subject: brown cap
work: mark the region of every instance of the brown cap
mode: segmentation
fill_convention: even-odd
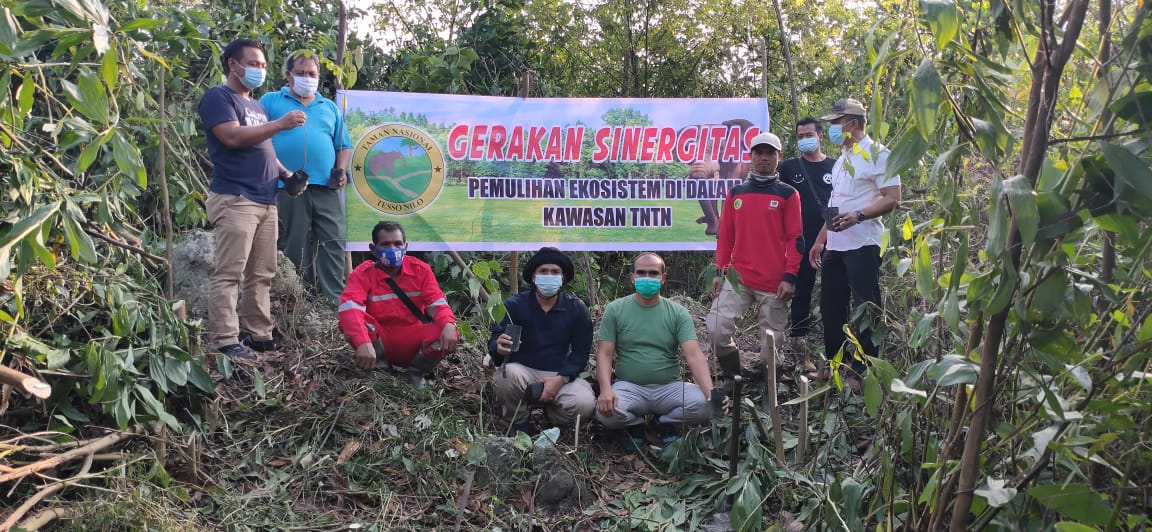
[[[765,132],[757,135],[751,141],[749,149],[754,149],[757,145],[766,144],[782,152],[782,144],[779,138],[775,135],[769,132]]]
[[[866,116],[866,110],[861,102],[852,98],[844,98],[836,101],[833,105],[831,113],[820,118],[823,121],[830,121],[846,115],[851,115]]]

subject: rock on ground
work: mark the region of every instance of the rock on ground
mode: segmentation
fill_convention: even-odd
[[[535,473],[533,482],[536,487],[535,502],[542,509],[555,513],[571,509],[584,507],[591,499],[586,485],[581,477],[575,470],[570,460],[554,447],[536,448],[531,457],[532,468]]]
[[[476,479],[477,485],[489,488],[500,498],[507,498],[517,493],[522,479],[518,478],[523,460],[521,453],[516,447],[513,438],[489,435],[481,444],[484,449],[485,456],[484,463],[477,468]]]
[[[173,249],[173,281],[177,296],[184,300],[190,317],[206,317],[207,302],[209,297],[208,289],[211,275],[215,267],[215,250],[214,235],[209,231],[197,230],[182,234]],[[288,301],[300,301],[303,297],[303,290],[301,280],[294,265],[283,253],[278,252],[276,276],[273,280],[271,295],[273,300]]]

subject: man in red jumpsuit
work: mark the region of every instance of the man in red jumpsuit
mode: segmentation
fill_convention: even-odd
[[[403,227],[397,222],[381,221],[373,228],[370,248],[376,260],[363,262],[352,273],[341,296],[339,308],[339,327],[354,348],[356,368],[367,370],[373,368],[404,367],[410,384],[416,389],[424,387],[424,376],[432,371],[444,355],[455,351],[460,338],[453,313],[428,264],[416,258],[405,256],[407,244]]]

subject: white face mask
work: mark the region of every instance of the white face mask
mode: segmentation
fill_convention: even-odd
[[[293,76],[293,80],[292,91],[298,96],[305,98],[312,97],[317,91],[320,79],[302,76]]]

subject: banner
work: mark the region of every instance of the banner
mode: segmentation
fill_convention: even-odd
[[[348,250],[366,250],[372,227],[382,219],[403,223],[411,249],[444,251],[531,250],[550,244],[567,251],[713,250],[719,217],[719,207],[728,189],[744,180],[748,171],[748,142],[768,124],[767,102],[757,99],[533,99],[359,91],[342,91],[338,96],[353,143],[350,184],[346,189]]]

